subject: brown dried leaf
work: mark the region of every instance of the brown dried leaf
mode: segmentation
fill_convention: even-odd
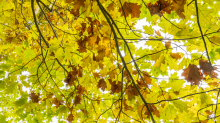
[[[106,54],[105,52],[105,48],[101,47],[99,47],[98,50],[98,54],[95,58],[97,62],[102,61],[103,61],[104,58]]]
[[[88,41],[88,37],[84,37],[84,39],[82,39],[82,38],[77,41],[78,46],[79,46],[77,50],[78,51],[82,53],[82,52],[86,52],[87,51],[86,46],[86,42]]]
[[[150,111],[154,113],[153,114],[157,116],[159,118],[160,117],[160,113],[154,105],[152,105],[148,104]],[[150,118],[150,115],[148,111],[144,111],[146,112],[143,114],[147,115],[147,118]]]
[[[111,85],[111,94],[117,93],[121,92],[121,86],[122,84],[119,80],[117,84],[116,85],[116,81],[114,81],[112,82],[109,78],[109,82]]]
[[[202,75],[201,71],[199,69],[196,65],[191,65],[191,64],[187,67],[189,68],[184,69],[184,73],[183,71],[182,76],[183,76],[186,78],[184,79],[191,83],[191,85],[199,85],[202,78],[203,78]]]
[[[204,112],[209,115],[212,115],[213,113],[213,111],[207,110]]]
[[[67,121],[70,123],[72,123],[73,119],[73,117],[74,117],[72,113],[68,116]]]
[[[131,73],[135,75],[138,74],[138,70],[137,72],[136,70]]]
[[[80,65],[77,71],[78,77],[82,77],[83,75],[83,69]]]
[[[94,72],[93,75],[96,79],[101,77],[100,73]]]
[[[80,7],[84,7],[85,5],[86,0],[66,0],[66,3],[69,3],[74,2],[74,9],[80,9]]]
[[[147,84],[151,84],[152,79],[151,78],[151,77],[148,73],[144,71],[143,74],[143,78],[146,83]]]
[[[74,103],[75,107],[78,103],[79,105],[81,101],[81,98],[78,94],[77,96],[75,96]]]
[[[130,13],[131,17],[132,18],[136,17],[139,18],[140,16],[141,10],[140,12],[141,5],[137,5],[137,3],[135,3],[125,2],[122,7],[123,8],[119,8],[119,12],[121,12],[121,16],[125,16],[125,17],[129,16]]]
[[[64,103],[62,102],[64,101],[58,101],[57,98],[53,98],[52,101],[52,103],[56,105],[56,109],[57,108]]]
[[[206,76],[211,74],[211,78],[217,78],[218,74],[214,72],[215,68],[211,66],[211,64],[207,61],[209,60],[204,60],[202,59],[199,61],[200,69],[203,70],[203,74]]]
[[[158,1],[154,4],[148,3],[150,4],[147,4],[148,7],[151,14],[152,15],[156,14],[161,17],[165,12],[169,14],[172,12],[170,11],[175,11],[178,16],[183,19],[185,18],[185,15],[183,14],[184,10],[184,5],[186,4],[186,0],[173,0],[173,2],[170,1],[172,0],[161,0],[159,1]]]
[[[130,79],[130,77],[127,71],[125,71],[124,70],[123,75],[127,80],[128,82],[132,81]]]
[[[81,14],[79,12],[80,8],[85,6],[85,1],[87,0],[66,0],[66,3],[69,3],[74,2],[74,7],[73,8],[75,9],[71,9],[71,14],[75,15],[73,16],[78,16]]]
[[[201,69],[206,72],[210,72],[210,71],[214,70],[214,69],[208,61],[209,60],[205,60],[201,59],[199,62],[200,68]]]
[[[68,84],[66,85],[72,86],[73,85],[75,80],[76,80],[76,76],[77,72],[75,71],[71,71],[67,74],[67,78],[63,81],[66,83]]]
[[[135,87],[130,85],[130,87],[129,85],[127,89],[126,90],[126,94],[128,95],[128,99],[131,100],[134,96],[138,96],[138,93]]]
[[[113,3],[109,4],[109,6],[107,8],[108,11],[114,11],[115,7],[115,3],[111,2]]]
[[[186,0],[173,0],[173,6],[176,13],[180,18],[185,19],[185,15],[183,14],[184,10],[184,5],[186,4]]]
[[[76,89],[77,89],[77,92],[76,93],[80,95],[82,95],[84,91],[84,87],[83,89],[82,85],[78,85]]]
[[[157,1],[155,4],[148,3],[150,4],[147,4],[149,10],[151,14],[152,15],[157,14],[160,18],[162,16],[164,12],[168,12],[166,13],[170,14],[172,10],[172,5],[170,1],[171,0],[165,0],[167,1],[163,0],[159,0],[161,1]]]
[[[123,99],[123,103],[125,111],[129,110],[133,110],[132,106],[127,105],[126,100],[127,99]]]
[[[104,79],[100,79],[97,86],[99,89],[100,87],[103,92],[105,89],[106,87],[107,89],[107,87],[106,83]]]
[[[38,93],[37,95],[35,92],[31,92],[33,93],[29,94],[29,96],[31,99],[33,103],[38,103],[40,99],[39,98],[40,94]]]
[[[139,105],[137,109],[138,109],[138,114],[140,118],[144,118],[145,120],[146,116],[143,115],[142,113],[145,113],[143,114],[147,115],[148,120],[150,117],[150,115],[145,105],[143,104],[141,105]],[[154,105],[148,104],[148,106],[151,112],[159,118],[160,117],[160,113]]]
[[[86,115],[88,115],[88,111],[84,109],[79,109]]]

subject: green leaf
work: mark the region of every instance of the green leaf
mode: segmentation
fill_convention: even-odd
[[[178,109],[179,109],[179,110],[182,114],[183,111],[187,111],[188,108],[187,103],[180,100],[176,100],[178,101],[173,101],[174,106]]]
[[[175,118],[177,114],[176,115],[176,111],[174,107],[175,106],[169,105],[166,107],[165,113],[166,119],[174,119]]]
[[[24,105],[27,101],[28,97],[28,95],[23,95],[23,96],[16,101],[15,100],[15,105],[19,107]]]

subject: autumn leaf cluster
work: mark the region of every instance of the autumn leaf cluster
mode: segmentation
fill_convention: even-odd
[[[46,0],[0,0],[0,7],[0,86],[0,123],[22,122],[35,123],[52,122],[55,118],[60,122],[98,122],[102,123],[109,122],[151,122],[155,123],[162,122],[181,123],[179,122],[211,123],[220,121],[219,95],[220,89],[219,69],[220,49],[220,23],[219,18],[220,2],[209,0],[56,0],[52,1]]]

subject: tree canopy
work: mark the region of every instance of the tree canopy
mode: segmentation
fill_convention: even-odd
[[[35,123],[50,122],[55,116],[59,122],[96,122],[100,123],[111,122],[129,122],[178,123],[182,122],[207,123],[220,122],[220,102],[219,98],[220,88],[219,69],[220,61],[220,2],[212,0],[0,0],[0,90],[0,123],[21,122]],[[145,25],[141,24],[141,19],[146,21]]]

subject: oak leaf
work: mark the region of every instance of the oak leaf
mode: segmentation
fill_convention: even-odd
[[[184,73],[183,71],[182,76],[184,76],[187,81],[191,83],[191,85],[199,85],[202,78],[203,78],[202,75],[201,71],[199,69],[196,65],[193,65],[189,64],[188,68],[184,69]]]
[[[136,17],[139,18],[140,16],[141,10],[140,12],[141,5],[137,5],[137,3],[135,3],[125,2],[121,8],[119,8],[119,12],[121,12],[121,16],[125,16],[125,17],[129,16],[130,13],[131,17],[132,18]]]

